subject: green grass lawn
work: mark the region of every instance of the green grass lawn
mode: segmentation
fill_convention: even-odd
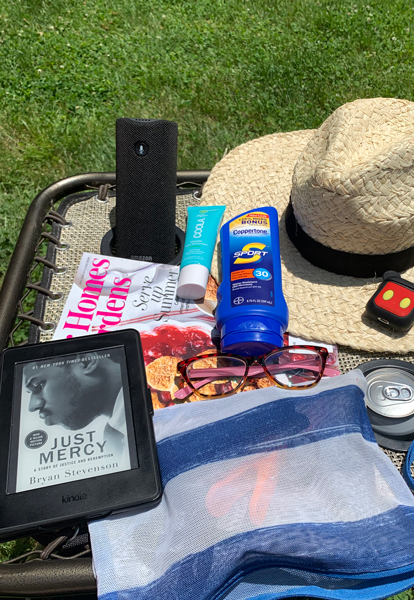
[[[161,117],[179,122],[179,168],[210,168],[227,150],[245,141],[272,132],[316,127],[339,105],[360,97],[387,96],[414,99],[414,7],[404,0],[347,1],[273,0],[117,0],[52,0],[0,0],[0,281],[6,267],[27,205],[41,188],[62,177],[86,171],[115,169],[115,119],[120,116]]]
[[[0,0],[0,281],[5,273],[27,206],[41,188],[63,177],[83,172],[115,170],[115,119],[122,116],[172,119],[179,123],[179,169],[211,168],[227,150],[250,139],[273,132],[318,127],[335,108],[353,99],[378,96],[414,99],[414,4],[401,0],[331,0],[117,0],[13,0]],[[412,598],[411,591],[398,597]]]

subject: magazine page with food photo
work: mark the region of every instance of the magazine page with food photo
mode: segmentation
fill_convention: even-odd
[[[173,395],[178,389],[176,366],[179,361],[216,348],[211,336],[216,324],[213,313],[216,304],[216,283],[210,278],[205,297],[199,301],[184,300],[176,296],[179,266],[157,264],[114,257],[84,253],[53,339],[62,339],[132,328],[140,332],[148,383],[150,387],[154,409],[173,405]]]

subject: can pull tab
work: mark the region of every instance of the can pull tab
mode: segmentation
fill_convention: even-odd
[[[383,388],[383,395],[388,399],[392,400],[405,401],[409,401],[413,399],[413,392],[408,386],[398,385],[395,384],[391,386],[387,386]]]

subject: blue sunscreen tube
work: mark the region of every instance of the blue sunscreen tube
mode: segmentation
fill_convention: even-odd
[[[277,347],[283,347],[283,334],[288,324],[288,309],[282,289],[281,262],[279,244],[279,231],[277,210],[273,207],[261,207],[241,214],[224,224],[221,230],[222,281],[218,289],[217,298],[219,303],[215,314],[218,330],[221,335],[221,351],[228,353],[234,353],[245,356],[260,356]]]
[[[218,233],[225,210],[225,205],[215,206],[188,207],[188,217],[184,249],[177,289],[177,295],[182,298],[194,300],[202,298],[205,294],[215,245]]]

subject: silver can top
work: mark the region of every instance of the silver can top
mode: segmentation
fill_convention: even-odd
[[[396,367],[387,367],[385,368],[380,368],[370,373],[365,375],[368,385],[366,399],[366,403],[369,408],[378,414],[392,418],[402,418],[414,414],[414,376],[407,372]]]

